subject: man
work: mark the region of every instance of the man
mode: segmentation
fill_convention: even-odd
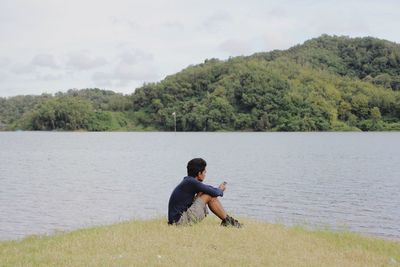
[[[207,214],[207,205],[217,217],[221,219],[221,226],[232,226],[240,228],[242,226],[238,221],[226,214],[226,213],[218,197],[222,197],[225,190],[226,182],[223,183],[217,188],[210,185],[203,184],[206,174],[206,161],[200,158],[194,158],[187,163],[187,172],[188,176],[184,177],[180,184],[174,189],[169,199],[168,214],[168,224],[185,225],[199,222],[204,219]]]

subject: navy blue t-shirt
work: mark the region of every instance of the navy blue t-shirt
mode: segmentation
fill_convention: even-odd
[[[177,222],[180,218],[183,212],[189,208],[193,202],[195,194],[202,192],[209,195],[213,197],[223,196],[223,191],[219,188],[204,184],[193,177],[189,176],[184,177],[180,184],[178,184],[172,193],[169,200],[168,211],[168,223],[171,224]]]

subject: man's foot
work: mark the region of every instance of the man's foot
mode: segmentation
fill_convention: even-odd
[[[222,219],[221,226],[226,226],[224,227],[231,226],[238,228],[241,228],[242,226],[242,224],[237,221],[237,220],[232,217],[231,218],[228,214],[227,216],[223,221]]]

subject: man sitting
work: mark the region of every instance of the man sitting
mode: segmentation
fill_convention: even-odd
[[[187,165],[187,172],[188,176],[184,177],[180,184],[177,185],[170,196],[168,210],[168,223],[170,224],[183,225],[196,223],[204,219],[207,214],[207,205],[213,213],[222,220],[221,225],[224,226],[232,226],[240,228],[242,226],[238,221],[226,214],[226,213],[218,197],[222,197],[225,190],[226,182],[223,183],[217,188],[210,185],[203,184],[206,174],[206,161],[200,158],[196,158],[189,161]]]

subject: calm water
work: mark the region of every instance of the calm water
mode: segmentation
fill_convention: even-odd
[[[50,233],[138,218],[166,217],[168,199],[172,190],[185,174],[187,161],[194,157],[204,157],[208,163],[206,183],[217,185],[224,180],[229,183],[222,202],[231,214],[254,218],[273,223],[304,224],[313,227],[326,227],[351,230],[371,235],[400,240],[400,133],[143,133],[61,133],[39,132],[0,132],[0,239],[18,239],[28,235]]]

